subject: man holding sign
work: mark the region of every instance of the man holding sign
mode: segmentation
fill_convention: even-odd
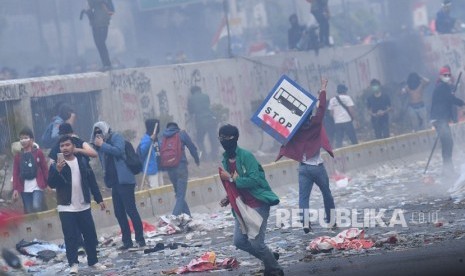
[[[281,147],[277,160],[284,156],[300,162],[299,171],[299,207],[303,213],[304,233],[310,232],[309,213],[308,215],[310,194],[314,183],[319,187],[323,195],[324,204],[326,216],[325,221],[329,225],[335,225],[331,218],[331,210],[335,209],[334,201],[329,186],[329,179],[320,154],[321,147],[328,152],[333,158],[334,156],[327,135],[322,123],[326,109],[326,92],[327,80],[322,78],[320,88],[316,113],[314,111],[297,131],[288,143]]]

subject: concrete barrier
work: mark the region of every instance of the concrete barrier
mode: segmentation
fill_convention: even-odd
[[[323,154],[325,165],[330,175],[336,171],[343,172],[365,168],[378,164],[394,161],[414,155],[421,154],[427,158],[436,137],[435,131],[430,130],[393,137],[387,139],[368,142],[335,150],[335,158],[330,158],[329,154]],[[22,223],[2,231],[0,245],[7,247],[13,247],[20,239],[30,240],[34,239],[53,240],[62,238],[61,224],[56,210],[49,211],[25,216]],[[226,195],[218,175],[208,177],[196,179],[189,181],[186,199],[193,212],[208,212],[218,208],[220,200]],[[136,204],[143,219],[152,219],[157,216],[171,213],[175,202],[173,187],[170,185],[142,191],[136,193]],[[273,189],[283,188],[287,185],[296,185],[298,181],[298,163],[290,159],[263,165],[268,181]],[[105,198],[107,209],[102,212],[97,204],[92,204],[92,213],[98,231],[113,226],[117,224],[115,217],[111,198]],[[457,124],[452,127],[456,144],[463,144],[465,140],[465,124]]]

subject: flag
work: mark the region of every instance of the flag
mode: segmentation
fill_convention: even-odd
[[[221,180],[227,194],[228,199],[239,223],[242,234],[246,234],[249,239],[255,239],[259,233],[260,229],[263,219],[261,215],[253,208],[247,205],[243,202],[235,184],[236,183]]]
[[[212,49],[216,51],[219,42],[223,37],[227,36],[227,30],[226,21],[226,17],[223,17],[217,31],[216,32],[212,40],[212,41],[211,45]]]

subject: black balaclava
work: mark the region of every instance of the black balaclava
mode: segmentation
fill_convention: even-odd
[[[220,126],[219,132],[219,136],[222,136],[229,137],[233,136],[233,138],[229,140],[225,140],[221,141],[220,142],[226,153],[229,158],[234,158],[236,155],[237,142],[239,137],[239,133],[238,128],[232,125],[228,124],[221,127]]]

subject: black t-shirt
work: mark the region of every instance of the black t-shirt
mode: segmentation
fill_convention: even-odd
[[[382,93],[379,97],[372,95],[367,99],[367,106],[369,110],[373,113],[375,113],[379,111],[379,110],[383,110],[384,111],[390,107],[391,105],[390,99],[386,94]]]

